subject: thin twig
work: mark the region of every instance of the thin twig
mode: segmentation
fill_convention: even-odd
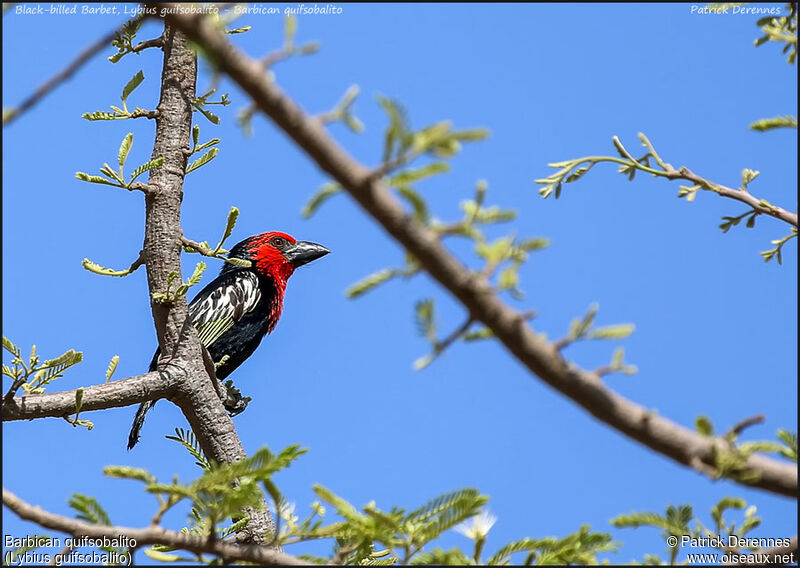
[[[149,40],[143,41],[132,47],[131,50],[134,53],[138,53],[148,48],[163,48],[164,44],[163,35]]]
[[[12,385],[3,398],[3,403],[5,404],[10,402],[15,396],[18,391],[27,380],[27,375],[23,374],[14,381]]]
[[[798,226],[797,214],[771,204],[752,195],[747,191],[731,188],[708,180],[696,174],[684,166],[677,170],[667,162],[665,166],[665,177],[670,180],[682,179],[707,188],[717,193],[721,196],[736,200],[746,204],[760,214],[765,214],[783,221],[796,227]]]
[[[284,47],[284,48],[279,49],[272,52],[267,55],[260,60],[260,65],[264,70],[268,69],[275,64],[288,58],[293,55],[294,49],[288,49]]]
[[[62,83],[66,81],[94,56],[109,45],[119,32],[115,29],[104,36],[91,45],[78,55],[70,64],[39,87],[19,105],[4,113],[3,120],[3,128],[11,123],[22,114],[34,106],[43,98]]]
[[[444,339],[440,341],[436,341],[434,345],[436,353],[439,354],[448,348],[451,344],[462,336],[476,320],[471,316],[466,319],[464,323],[456,329],[448,336]]]
[[[202,244],[192,240],[182,235],[181,240],[182,245],[194,249],[198,253],[204,256],[217,258],[213,250],[208,247]]]
[[[743,430],[751,426],[763,423],[766,419],[765,415],[761,414],[745,419],[737,423],[729,429],[723,437],[727,439],[738,437]]]
[[[314,564],[265,546],[241,544],[237,545],[217,539],[211,539],[198,535],[167,530],[159,526],[152,526],[145,528],[135,528],[94,524],[51,513],[39,507],[35,507],[24,501],[3,487],[3,504],[21,518],[35,523],[43,527],[75,536],[87,536],[93,538],[109,537],[119,539],[126,537],[129,542],[135,541],[136,546],[159,544],[198,553],[208,553],[230,560],[245,561],[263,565],[293,565],[298,566]]]

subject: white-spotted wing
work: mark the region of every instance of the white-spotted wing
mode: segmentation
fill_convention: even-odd
[[[245,315],[255,309],[261,297],[257,277],[254,273],[247,271],[237,271],[226,277],[227,282],[222,282],[204,297],[201,293],[189,307],[189,316],[198,333],[201,343],[207,347],[211,345]]]

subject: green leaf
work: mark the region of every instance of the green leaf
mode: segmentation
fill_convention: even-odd
[[[127,275],[131,273],[130,269],[118,271],[110,268],[103,267],[91,261],[86,257],[82,262],[82,266],[87,270],[94,273],[101,275],[113,276],[118,277],[122,277]]]
[[[219,117],[213,113],[198,105],[195,105],[196,110],[200,112],[203,116],[213,124],[219,125],[220,121]]]
[[[124,105],[128,97],[143,81],[144,77],[143,73],[140,69],[133,77],[125,86],[120,97]]]
[[[231,235],[236,224],[239,214],[238,208],[234,206],[230,210],[227,218],[225,230],[223,235],[217,246],[214,250],[215,253],[219,253],[225,240],[227,240]]]
[[[290,14],[285,17],[284,28],[284,39],[286,48],[291,48],[294,44],[294,39],[296,34],[297,28],[297,19],[294,15]]]
[[[518,265],[511,265],[501,271],[498,280],[499,287],[502,289],[515,289],[519,284]]]
[[[592,304],[582,320],[574,320],[571,322],[569,334],[570,339],[580,339],[585,337],[593,324],[596,315],[599,308],[597,304]]]
[[[104,163],[102,169],[101,167],[100,173],[116,181],[121,185],[124,186],[124,180],[119,173],[112,169],[108,163]]]
[[[419,221],[424,223],[429,219],[429,215],[427,205],[425,201],[420,194],[410,187],[406,186],[397,187],[397,193],[410,203],[414,211],[414,217]]]
[[[151,473],[144,469],[127,466],[106,466],[103,470],[104,475],[112,478],[138,480],[148,484],[156,483],[156,477]]]
[[[526,538],[521,540],[512,542],[504,546],[500,549],[487,561],[487,565],[501,565],[508,564],[511,555],[518,552],[527,551],[532,551],[537,550],[545,545],[545,541]]]
[[[84,391],[83,387],[78,387],[80,388],[76,389],[75,400],[76,406],[75,417],[76,423],[82,406]]]
[[[45,361],[42,365],[43,368],[54,369],[65,369],[82,361],[83,360],[83,356],[82,352],[77,352],[71,349],[66,352],[57,358]]]
[[[594,163],[591,163],[590,165],[582,167],[576,169],[569,175],[564,179],[564,183],[570,183],[574,182],[578,180],[590,170]]]
[[[106,383],[108,383],[116,369],[120,358],[119,355],[114,355],[111,360],[108,366],[106,373]]]
[[[436,343],[436,325],[434,319],[434,303],[433,299],[426,299],[416,303],[415,308],[415,317],[418,333],[427,339],[432,343]]]
[[[241,267],[248,268],[252,266],[251,261],[235,258],[226,257],[222,260],[236,266]]]
[[[405,521],[417,523],[424,522],[453,508],[460,503],[468,502],[473,503],[480,501],[482,496],[477,490],[470,488],[466,488],[441,495],[429,501],[419,508],[412,511],[406,516]]]
[[[798,439],[796,433],[786,430],[780,429],[777,434],[778,438],[787,446],[780,452],[783,456],[796,462],[798,455]]]
[[[635,324],[616,324],[618,325],[613,325],[596,328],[589,332],[588,337],[591,339],[623,339],[628,337],[635,331]]]
[[[68,502],[69,506],[77,512],[76,518],[98,525],[111,525],[109,517],[105,510],[99,504],[95,498],[86,496],[81,494],[74,493]]]
[[[198,152],[205,149],[218,144],[222,141],[218,138],[213,138],[210,140],[200,145],[195,147],[193,153]]]
[[[546,248],[550,246],[550,240],[546,238],[529,238],[518,242],[515,246],[525,251],[531,251],[540,250]]]
[[[123,140],[120,146],[118,153],[118,162],[121,168],[123,167],[127,159],[133,140],[133,133],[128,133]]]
[[[750,124],[749,128],[758,131],[766,131],[779,128],[793,128],[797,129],[797,119],[793,116],[779,116],[776,117],[758,120]]]
[[[192,275],[185,284],[181,284],[176,291],[175,294],[176,297],[184,295],[188,292],[188,289],[200,282],[203,274],[206,269],[206,263],[201,261],[197,263]]]
[[[16,357],[20,357],[21,352],[19,348],[9,339],[3,335],[2,338],[2,347],[7,351]]]
[[[158,562],[180,562],[186,560],[182,556],[158,551],[151,547],[149,547],[144,549],[145,555],[154,560]]]
[[[323,185],[310,199],[303,208],[302,212],[303,218],[308,218],[315,213],[320,206],[331,197],[341,192],[342,188],[338,183],[332,182],[328,182]]]
[[[118,113],[110,113],[102,111],[96,111],[92,113],[84,113],[81,117],[85,119],[90,121],[109,120],[118,120],[128,118],[128,115],[121,115]]]
[[[149,161],[137,167],[131,175],[131,178],[129,184],[134,182],[140,175],[147,171],[154,169],[163,165],[164,159],[162,156],[157,158]]]
[[[165,436],[166,439],[174,441],[182,445],[195,459],[198,466],[206,470],[210,469],[210,463],[204,454],[200,445],[193,432],[189,430],[185,430],[181,428],[175,428],[175,436]]]
[[[742,185],[745,187],[757,177],[760,173],[759,171],[746,168],[742,169]]]
[[[372,274],[364,278],[358,282],[350,286],[345,292],[345,297],[352,299],[357,298],[397,275],[397,271],[394,269],[383,269]]]
[[[468,129],[451,132],[451,136],[457,140],[467,142],[482,141],[489,137],[490,131],[485,128],[476,128],[472,129]]]
[[[494,336],[493,332],[489,328],[484,327],[477,330],[465,333],[461,338],[465,341],[475,341],[485,339],[493,338]]]
[[[113,182],[103,177],[99,176],[90,175],[84,172],[76,172],[75,177],[80,180],[88,182],[114,186],[120,188],[121,184]]]
[[[404,186],[437,174],[449,172],[450,168],[449,164],[445,162],[434,162],[423,167],[415,169],[409,169],[389,178],[388,184],[392,187]]]
[[[415,371],[419,371],[424,369],[432,363],[435,357],[431,354],[420,357],[413,362],[412,367]]]
[[[318,484],[314,484],[312,488],[319,498],[336,508],[338,514],[347,520],[352,522],[359,523],[366,518],[358,512],[355,507],[342,498],[338,496],[326,488]]]
[[[216,157],[219,151],[219,148],[212,148],[198,159],[187,166],[185,174],[187,174],[201,167]]]
[[[704,436],[714,436],[714,430],[713,425],[710,419],[704,415],[700,415],[695,420],[695,428],[698,433]]]
[[[497,265],[508,257],[512,250],[513,239],[510,237],[502,237],[491,243],[479,242],[476,245],[475,250],[478,255],[487,260],[488,264]]]

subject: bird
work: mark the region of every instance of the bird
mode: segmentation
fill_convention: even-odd
[[[201,343],[207,350],[216,367],[216,378],[221,381],[227,377],[252,355],[265,336],[273,331],[282,313],[287,281],[297,268],[327,255],[330,251],[322,245],[307,241],[299,241],[284,232],[271,231],[248,237],[231,248],[227,258],[249,261],[249,266],[225,262],[218,276],[204,287],[189,304],[187,316],[196,330]],[[147,412],[154,406],[156,401],[145,401],[138,407],[128,439],[128,450],[132,449],[140,439],[140,433]],[[156,371],[161,349],[157,348],[148,371]]]

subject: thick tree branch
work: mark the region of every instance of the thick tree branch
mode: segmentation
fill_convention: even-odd
[[[197,72],[196,56],[187,44],[187,39],[178,31],[166,27],[163,45],[164,55],[153,158],[164,157],[163,166],[150,171],[149,185],[157,189],[146,194],[146,219],[144,249],[152,312],[162,354],[158,368],[168,363],[181,366],[185,378],[178,382],[173,400],[182,410],[206,455],[217,462],[229,463],[243,459],[246,455],[232,422],[221,402],[211,378],[205,368],[201,348],[194,328],[186,322],[187,306],[185,295],[172,302],[155,302],[152,295],[166,290],[168,275],[173,272],[181,275],[181,231],[180,220],[183,185],[189,151]],[[246,542],[263,543],[276,528],[267,507],[259,511],[252,507],[243,510],[251,520],[239,536]]]
[[[215,555],[225,560],[226,564],[231,561],[246,561],[261,565],[274,565],[297,566],[313,564],[265,546],[255,545],[236,545],[225,541],[213,540],[196,535],[171,531],[158,526],[152,526],[145,528],[135,528],[94,524],[54,514],[27,503],[3,487],[3,504],[21,518],[49,529],[80,537],[85,536],[92,538],[106,537],[111,538],[127,537],[136,541],[136,546],[159,544],[171,546],[199,554],[204,553]]]
[[[414,220],[379,179],[342,149],[313,118],[308,116],[266,76],[260,63],[236,50],[210,19],[202,15],[182,13],[178,10],[166,10],[166,20],[201,45],[220,70],[226,73],[250,95],[258,107],[294,140],[323,170],[329,174],[404,247],[424,266],[427,271],[458,299],[475,319],[483,322],[517,359],[531,371],[554,388],[575,401],[600,420],[654,450],[682,464],[701,470],[715,467],[716,454],[729,448],[722,440],[703,436],[670,421],[614,392],[592,373],[579,368],[562,357],[554,346],[538,337],[522,315],[500,300],[484,279],[470,272],[439,242],[437,235]],[[797,497],[797,471],[794,466],[761,456],[751,456],[746,466],[759,477],[748,484],[780,494]],[[171,4],[147,4],[163,8]]]
[[[169,396],[173,390],[178,377],[172,373],[151,372],[146,374],[83,388],[81,412],[121,407]],[[62,417],[76,412],[76,390],[61,392],[15,397],[9,401],[4,401],[2,407],[2,421],[27,420],[48,417]]]

